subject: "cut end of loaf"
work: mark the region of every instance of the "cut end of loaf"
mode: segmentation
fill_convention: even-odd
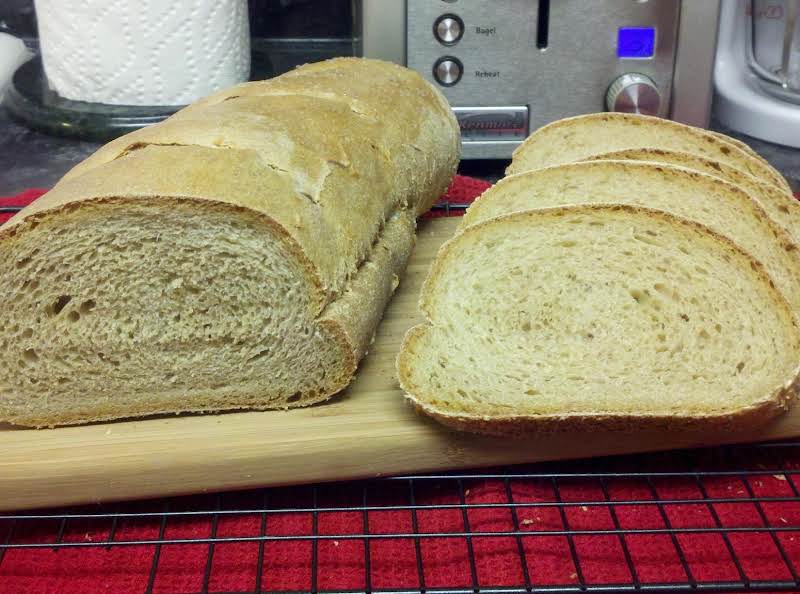
[[[299,257],[286,235],[263,215],[210,201],[145,199],[105,200],[34,216],[4,231],[0,264],[6,310],[0,334],[0,421],[29,426],[50,426],[175,412],[290,408],[322,401],[348,385],[357,365],[352,345],[336,324],[318,322],[312,302],[314,280],[305,261]]]
[[[800,331],[788,305],[758,264],[730,242],[700,226],[667,213],[620,205],[562,207],[502,216],[464,230],[443,247],[426,282],[421,302],[429,322],[409,331],[397,362],[401,387],[420,410],[455,428],[491,434],[519,434],[533,431],[582,428],[604,429],[704,427],[716,424],[734,427],[761,423],[781,413],[797,395]]]

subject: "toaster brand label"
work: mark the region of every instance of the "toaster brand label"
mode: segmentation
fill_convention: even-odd
[[[463,138],[472,140],[491,139],[496,139],[500,138],[505,140],[524,139],[527,135],[528,124],[527,119],[527,112],[520,109],[512,109],[504,110],[500,108],[494,111],[489,111],[484,108],[456,108],[455,113],[460,126]]]
[[[475,26],[475,33],[479,35],[490,36],[496,35],[496,27],[485,27]]]
[[[489,70],[475,70],[475,77],[480,78],[500,78],[500,70],[487,71]]]

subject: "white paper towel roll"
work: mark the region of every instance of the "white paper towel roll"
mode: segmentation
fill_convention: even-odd
[[[122,105],[185,105],[213,91],[247,80],[250,68],[249,29],[246,0],[34,0],[45,72],[51,88],[66,99]]]

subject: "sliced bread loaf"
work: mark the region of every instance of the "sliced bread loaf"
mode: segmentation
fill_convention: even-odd
[[[425,211],[447,186],[458,162],[459,131],[445,98],[416,73],[396,65],[372,60],[336,59],[321,66],[307,66],[280,77],[226,91],[163,122],[113,141],[73,170],[56,187],[0,229],[0,296],[6,307],[0,325],[0,420],[22,425],[49,426],[184,411],[287,408],[319,403],[344,388],[352,379],[409,256],[414,241],[415,213]]]
[[[772,167],[770,163],[762,156],[746,143],[734,137],[712,130],[704,130],[708,133],[724,141],[736,146],[768,166]]]
[[[651,148],[618,150],[590,157],[588,160],[631,160],[659,162],[681,166],[712,175],[739,186],[758,201],[767,214],[784,228],[792,237],[795,243],[800,244],[800,203],[792,194],[743,171],[721,162],[709,159],[690,153]]]
[[[786,191],[791,191],[787,182],[777,171],[762,159],[756,157],[720,136],[701,129],[654,117],[619,113],[597,113],[559,120],[543,127],[532,134],[514,151],[513,160],[506,172],[511,174],[552,165],[582,160],[594,155],[623,149],[653,147],[688,152],[726,163],[762,179]]]
[[[399,381],[408,398],[423,412],[457,429],[503,435],[550,429],[711,426],[760,423],[782,412],[797,392],[800,333],[791,308],[758,263],[731,242],[700,225],[660,211],[624,205],[583,205],[528,211],[494,218],[464,229],[441,248],[423,288],[420,305],[428,321],[407,332],[397,363]]]
[[[462,228],[505,214],[533,209],[575,204],[609,203],[630,204],[666,211],[702,224],[731,239],[750,253],[764,265],[795,311],[800,312],[800,266],[797,259],[797,247],[785,231],[771,220],[753,199],[739,187],[708,175],[684,168],[653,163],[626,161],[589,161],[567,164],[530,171],[505,178],[489,189],[472,205],[463,218]]]

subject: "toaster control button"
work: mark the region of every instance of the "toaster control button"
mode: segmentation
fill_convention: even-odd
[[[445,45],[452,45],[458,42],[464,34],[464,24],[460,17],[452,14],[447,14],[439,17],[434,24],[433,31],[436,38],[439,42]]]
[[[443,86],[453,86],[459,82],[463,74],[463,65],[457,58],[450,56],[446,56],[437,60],[433,67],[433,76],[438,83]]]
[[[606,107],[609,111],[613,111],[649,115],[658,115],[661,104],[661,98],[658,88],[652,79],[645,75],[637,73],[627,73],[614,80],[607,90],[606,97]]]

